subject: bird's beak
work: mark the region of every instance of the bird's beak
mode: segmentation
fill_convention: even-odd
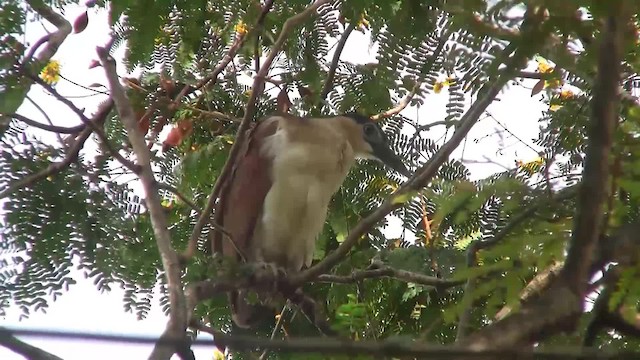
[[[411,174],[403,162],[402,158],[395,153],[387,144],[371,144],[373,151],[373,155],[387,166],[393,169],[399,173],[410,178]]]

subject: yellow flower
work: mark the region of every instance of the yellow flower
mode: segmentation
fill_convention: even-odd
[[[439,81],[434,84],[434,91],[436,94],[440,93],[444,86],[444,83]]]
[[[213,359],[216,360],[224,360],[226,358],[223,352],[222,352],[217,348],[214,349],[214,354]]]
[[[555,88],[559,87],[564,83],[559,79],[552,79],[550,80],[545,80],[545,88]]]
[[[549,107],[549,111],[554,112],[558,110],[563,107],[562,105],[554,104]]]
[[[566,100],[571,98],[575,95],[574,94],[571,90],[562,90],[560,93],[560,97],[562,100]]]
[[[545,160],[541,157],[537,157],[537,158],[533,160],[528,162],[524,162],[520,160],[516,161],[517,166],[522,170],[528,173],[528,174],[532,174],[540,170],[543,165],[545,164]]]
[[[236,33],[237,33],[240,35],[244,35],[248,32],[248,28],[246,24],[241,20],[235,25],[235,27],[234,28]]]
[[[364,30],[369,28],[370,27],[370,23],[366,17],[367,17],[367,13],[366,12],[362,14],[357,24],[357,28],[360,30]]]
[[[51,85],[55,84],[59,81],[60,77],[60,65],[59,61],[55,60],[51,60],[42,70],[40,73],[40,78],[45,82]]]
[[[448,77],[443,83],[444,86],[451,86],[455,84],[456,79],[452,77]]]
[[[543,73],[549,73],[553,71],[554,69],[554,68],[550,66],[547,62],[543,61],[539,61],[538,64],[538,69],[537,67],[538,72]]]

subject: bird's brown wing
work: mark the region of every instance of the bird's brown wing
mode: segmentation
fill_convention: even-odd
[[[239,248],[248,261],[252,261],[252,235],[262,210],[264,200],[271,186],[270,170],[272,161],[260,154],[260,148],[265,137],[272,135],[276,132],[278,125],[278,117],[269,117],[255,124],[247,132],[244,147],[236,159],[233,172],[226,182],[221,192],[220,198],[214,219],[230,234],[232,242],[219,232],[215,232],[212,245],[213,251],[240,261],[241,257],[235,247]],[[244,301],[244,291],[230,293],[230,303],[234,322],[241,327],[250,327],[254,307]]]

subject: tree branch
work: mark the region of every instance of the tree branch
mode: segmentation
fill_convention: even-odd
[[[47,131],[63,134],[75,134],[83,130],[87,126],[83,124],[73,127],[64,127],[46,124],[41,123],[19,114],[4,114],[0,113],[0,116],[8,116],[25,123],[25,124]]]
[[[228,65],[232,61],[239,50],[244,44],[249,36],[248,34],[237,37],[232,45],[219,64],[214,69],[211,74],[196,83],[192,89],[189,85],[185,85],[178,95],[174,98],[174,102],[178,102],[185,96],[191,92],[201,88],[206,85],[215,80],[218,76]],[[273,4],[273,0],[266,0],[265,4],[262,7],[262,11],[258,19],[255,27],[250,31],[258,31],[264,23],[266,16],[271,9]]]
[[[90,127],[92,131],[96,134],[109,153],[119,162],[134,173],[136,174],[140,171],[139,166],[127,159],[116,150],[113,147],[108,140],[108,138],[102,126],[89,120],[84,114],[84,112],[77,107],[75,105],[72,101],[58,93],[56,89],[39,78],[32,75],[33,80],[48,91],[57,99],[64,104],[78,116],[85,126]]]
[[[122,86],[119,82],[114,59],[110,57],[106,49],[98,47],[97,52],[108,80],[111,95],[113,98],[120,118],[127,131],[128,137],[138,162],[140,169],[138,174],[145,193],[145,202],[150,215],[153,230],[165,273],[170,304],[170,318],[161,339],[171,339],[175,341],[186,340],[187,316],[187,307],[181,279],[181,268],[178,255],[172,247],[170,234],[166,217],[158,190],[158,186],[151,165],[151,154],[145,143],[144,136],[139,131],[135,114]],[[174,344],[157,343],[149,359],[169,359],[178,349]]]
[[[1,345],[18,354],[24,356],[28,360],[61,360],[63,359],[34,346],[28,344],[15,337],[7,328],[0,327],[0,345]]]
[[[354,20],[346,27],[336,47],[328,73],[323,87],[321,92],[320,101],[325,100],[333,85],[335,75],[342,52],[347,41],[350,35],[355,28],[357,22]]]
[[[586,152],[586,158],[574,224],[566,262],[561,275],[566,284],[577,296],[582,297],[587,285],[589,268],[600,235],[602,231],[603,209],[607,194],[607,185],[609,170],[609,156],[611,152],[614,128],[617,120],[619,100],[618,91],[622,56],[621,39],[627,16],[623,16],[623,0],[611,2],[611,13],[604,26],[600,48],[597,76],[593,91],[592,108],[592,119],[588,131],[589,142]]]
[[[394,108],[390,109],[375,115],[370,118],[374,121],[377,121],[391,117],[399,113],[407,107],[410,102],[416,94],[420,88],[421,84],[420,82],[416,82],[410,92],[406,95],[404,99],[397,104]]]
[[[564,263],[560,261],[555,261],[555,262],[539,273],[522,289],[519,298],[519,303],[521,304],[529,301],[548,287],[557,276],[563,267]],[[495,314],[495,320],[499,321],[506,317],[512,311],[513,307],[510,305],[505,305]]]
[[[639,354],[632,352],[626,352],[606,351],[577,347],[518,349],[483,350],[479,351],[437,344],[426,344],[405,339],[390,339],[375,341],[362,340],[358,341],[324,338],[294,338],[283,340],[264,339],[250,336],[230,335],[218,331],[202,324],[194,324],[196,328],[213,336],[215,345],[219,348],[228,347],[241,351],[259,348],[274,350],[284,353],[309,353],[343,355],[368,355],[378,357],[391,357],[447,359],[459,358],[464,359],[521,359],[525,358],[546,359],[588,358],[609,359],[633,359]]]
[[[52,163],[45,169],[37,173],[33,174],[13,183],[0,193],[0,199],[8,196],[12,193],[21,188],[28,186],[57,173],[58,173],[65,169],[72,163],[77,160],[79,153],[92,132],[91,127],[85,127],[78,135],[78,136],[71,146],[66,150],[66,154],[62,161]],[[110,99],[100,106],[90,122],[97,124],[103,124],[108,114],[111,110],[113,106],[113,101]]]
[[[236,137],[228,157],[214,186],[209,197],[206,205],[194,228],[190,238],[188,247],[182,256],[185,260],[192,257],[196,249],[197,241],[204,226],[209,220],[219,194],[231,171],[237,155],[242,147],[244,140],[244,136],[252,121],[256,110],[256,104],[257,100],[264,88],[264,82],[267,77],[269,69],[275,58],[280,51],[293,27],[297,25],[317,10],[318,7],[329,2],[331,0],[317,0],[300,13],[293,16],[286,20],[283,26],[276,42],[255,77],[253,82],[251,94],[248,101],[243,118],[239,126]],[[269,5],[269,9],[272,2],[268,2],[265,6]]]
[[[324,274],[319,276],[314,282],[339,283],[348,284],[358,282],[365,279],[382,278],[380,277],[391,278],[405,282],[409,282],[427,286],[432,286],[441,289],[447,288],[459,285],[463,283],[463,281],[456,281],[443,279],[418,273],[403,270],[395,269],[389,266],[385,266],[376,269],[358,270],[354,271],[349,275],[344,276]]]

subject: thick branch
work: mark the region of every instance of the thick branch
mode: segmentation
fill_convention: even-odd
[[[617,118],[619,101],[618,90],[620,77],[621,47],[621,38],[626,22],[622,17],[622,1],[613,1],[611,7],[612,14],[607,20],[603,30],[598,65],[598,72],[595,84],[592,102],[592,118],[588,134],[589,142],[587,147],[585,164],[571,240],[565,266],[561,274],[567,286],[579,296],[583,295],[587,286],[589,268],[591,264],[595,248],[602,230],[603,213],[607,192],[607,185],[609,170],[609,156],[611,152],[614,128]]]
[[[187,308],[181,280],[181,268],[178,256],[171,244],[171,238],[165,213],[162,206],[157,183],[151,165],[151,154],[145,143],[144,136],[139,131],[135,114],[121,84],[119,83],[114,59],[110,57],[108,53],[104,48],[98,47],[97,52],[108,79],[110,91],[115,103],[120,118],[126,128],[128,137],[140,167],[139,176],[145,195],[145,200],[150,216],[153,229],[166,277],[170,303],[170,318],[166,329],[161,338],[165,338],[177,340],[185,338],[185,331],[187,327]],[[175,346],[164,344],[156,344],[150,358],[155,359],[169,359],[176,350]]]

